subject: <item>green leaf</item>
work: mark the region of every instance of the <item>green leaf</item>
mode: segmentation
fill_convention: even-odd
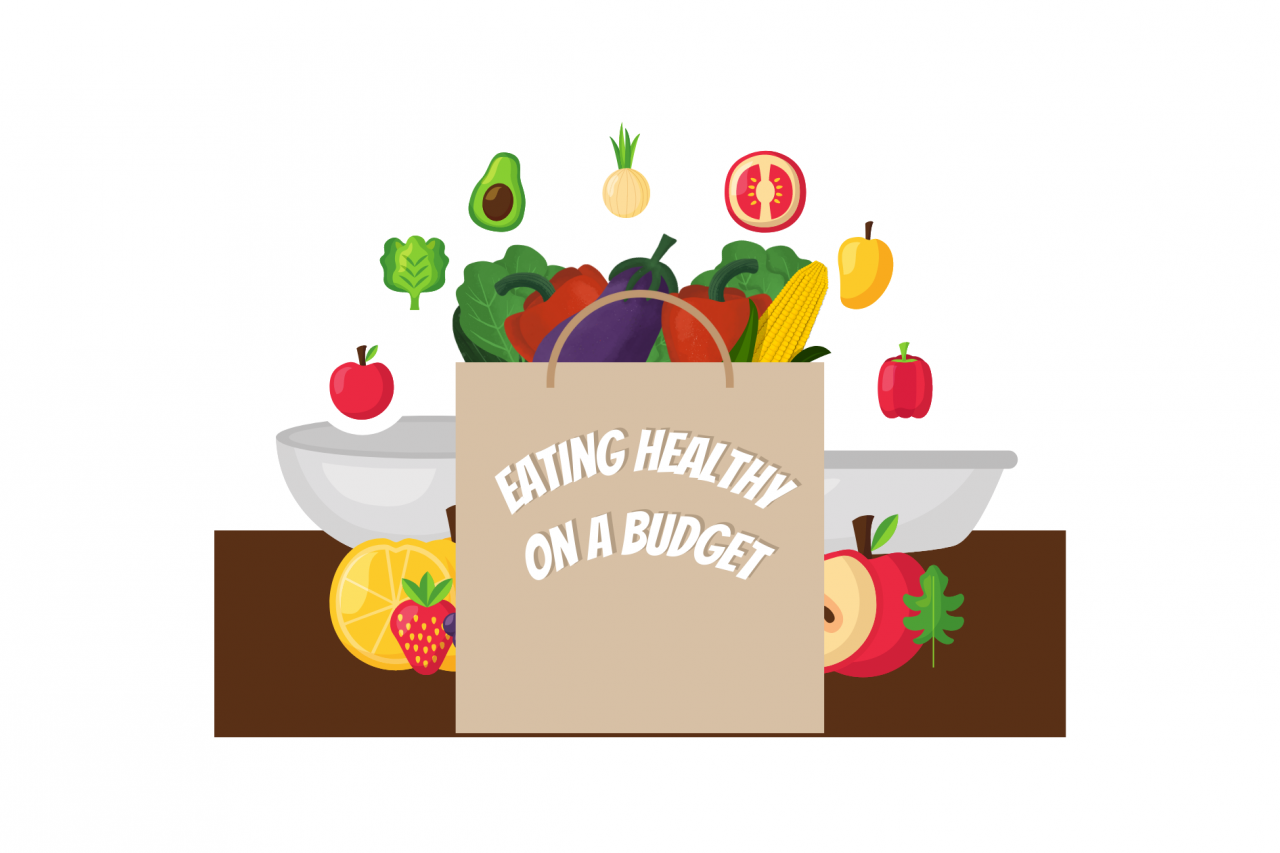
[[[506,270],[508,274],[520,272],[531,272],[547,278],[551,277],[548,271],[549,267],[540,253],[529,247],[521,245],[511,245],[504,256],[499,262]]]
[[[794,363],[807,362],[811,362],[830,354],[830,350],[821,346],[810,346],[795,355],[790,361]]]
[[[872,552],[883,548],[888,542],[896,531],[899,516],[894,514],[883,521],[878,527],[872,539],[872,544],[871,548]]]
[[[906,606],[919,613],[903,618],[903,625],[910,630],[923,632],[913,640],[916,644],[923,645],[926,641],[933,640],[948,645],[954,642],[954,638],[947,636],[946,632],[959,630],[964,625],[964,618],[952,615],[953,611],[963,604],[964,595],[947,596],[945,593],[949,580],[936,565],[932,565],[919,579],[923,596],[904,595],[903,600]]]
[[[646,360],[647,363],[671,362],[665,342],[664,335],[660,332],[650,353]]]
[[[493,287],[499,280],[509,274],[519,272],[531,272],[549,279],[563,268],[548,265],[537,251],[525,246],[512,245],[499,262],[475,262],[464,267],[464,281],[456,290],[457,301],[461,310],[460,323],[463,333],[477,347],[507,362],[520,362],[520,358],[506,337],[503,323],[508,316],[520,312],[529,293],[520,288],[500,297]]]
[[[788,280],[778,274],[770,272],[759,272],[750,276],[750,280],[743,289],[744,293],[748,297],[759,294],[766,294],[772,299],[776,299]]]
[[[491,353],[478,346],[467,337],[461,326],[461,308],[457,308],[454,313],[452,325],[455,341],[465,362],[504,362],[502,358]]]
[[[767,250],[768,269],[788,280],[803,267],[808,265],[810,261],[800,259],[793,250],[785,246],[776,246]]]
[[[366,352],[365,359],[366,363],[372,360],[375,356],[378,350],[378,346],[375,345]]]
[[[758,329],[759,316],[754,301],[749,300],[749,319],[744,331],[730,353],[732,362],[752,362]]]
[[[447,596],[452,586],[453,582],[452,578],[446,578],[437,585],[428,593],[427,600],[427,606],[430,607],[444,600]]]
[[[506,337],[503,325],[506,317],[521,310],[527,293],[514,290],[499,297],[493,286],[508,273],[502,264],[481,261],[468,264],[464,269],[464,282],[457,288],[456,295],[461,312],[460,321],[465,335],[477,345],[501,357],[503,361],[511,362],[516,360],[517,354]]]
[[[425,604],[426,597],[420,586],[407,578],[402,578],[402,587],[408,598],[421,606],[429,606]]]
[[[792,250],[786,247],[774,247],[766,251],[763,247],[750,241],[736,241],[723,246],[721,263],[715,269],[701,273],[693,279],[692,284],[708,286],[715,272],[725,264],[737,260],[749,258],[757,262],[758,270],[755,274],[741,273],[730,280],[726,286],[741,290],[748,297],[759,294],[766,294],[775,300],[795,270],[809,263],[798,258]]]
[[[445,282],[445,269],[449,261],[444,252],[444,243],[436,238],[425,240],[418,236],[412,236],[407,243],[393,237],[386,241],[380,262],[383,269],[385,286],[392,290],[409,293],[411,297],[410,310],[419,310],[418,298],[420,294],[440,289]]]
[[[717,269],[730,261],[748,258],[756,260],[759,271],[767,271],[768,267],[767,254],[763,247],[750,241],[736,241],[725,245],[722,250],[721,264],[717,265]],[[755,274],[742,273],[727,282],[726,287],[734,287],[745,291],[749,283],[759,272]]]

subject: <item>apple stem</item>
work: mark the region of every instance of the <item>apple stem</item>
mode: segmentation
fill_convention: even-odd
[[[358,358],[360,366],[366,366],[366,353],[367,347],[364,345],[357,347]]]
[[[872,557],[871,543],[874,517],[870,515],[855,518],[852,523],[857,544],[857,552],[868,559]]]
[[[447,508],[446,511],[450,534],[450,540],[456,544],[456,505]]]
[[[871,240],[871,236],[873,221],[867,221],[865,224],[865,237],[867,240]]]

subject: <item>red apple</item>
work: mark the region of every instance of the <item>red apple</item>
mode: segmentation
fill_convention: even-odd
[[[837,672],[854,677],[871,677],[889,672],[903,665],[922,647],[913,641],[921,632],[907,630],[903,618],[914,614],[903,601],[904,595],[921,596],[920,579],[925,570],[910,556],[900,553],[873,557],[870,552],[871,516],[865,516],[853,521],[859,551],[845,550],[825,554],[824,562],[824,672]]]
[[[391,402],[394,386],[392,375],[384,364],[370,364],[366,361],[376,353],[377,347],[373,347],[366,357],[366,346],[359,346],[357,350],[359,363],[349,362],[341,365],[332,373],[330,381],[330,395],[336,407],[345,415],[351,418],[363,420],[375,417],[383,412]]]

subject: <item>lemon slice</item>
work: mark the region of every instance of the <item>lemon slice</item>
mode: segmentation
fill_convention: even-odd
[[[401,582],[404,577],[419,584],[424,574],[430,574],[436,584],[454,576],[451,569],[435,552],[434,544],[408,538],[396,543],[384,539],[366,541],[350,551],[339,566],[333,579],[330,595],[330,616],[336,634],[348,651],[366,664],[386,670],[403,670],[411,668],[387,626],[395,606],[406,599]],[[454,653],[452,647],[446,660],[452,672]],[[455,586],[445,600],[454,602]]]

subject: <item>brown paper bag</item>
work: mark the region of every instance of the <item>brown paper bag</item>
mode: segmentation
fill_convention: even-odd
[[[817,621],[823,594],[822,560],[823,368],[821,364],[731,363],[725,343],[702,314],[669,294],[632,290],[599,300],[578,314],[559,339],[548,364],[461,363],[457,369],[457,530],[459,631],[456,710],[458,732],[602,733],[823,732],[822,634]],[[583,318],[603,305],[625,298],[660,298],[691,311],[716,338],[724,363],[556,363],[564,342]]]

